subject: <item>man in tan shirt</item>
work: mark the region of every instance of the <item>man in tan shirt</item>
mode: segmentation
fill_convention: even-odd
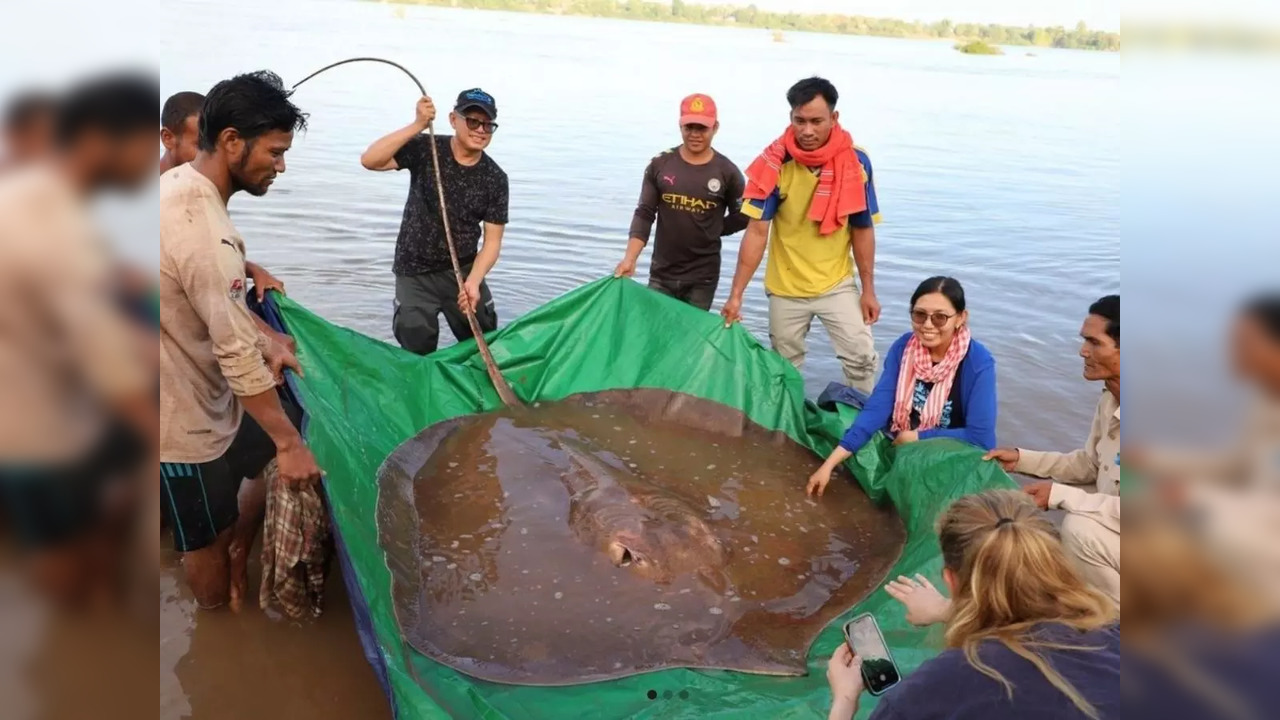
[[[1080,354],[1084,361],[1084,376],[1087,380],[1102,381],[1105,387],[1099,400],[1085,447],[1069,453],[1000,448],[989,452],[984,458],[998,460],[1006,470],[1052,479],[1030,484],[1025,488],[1043,509],[1060,509],[1067,511],[1062,524],[1063,545],[1075,558],[1086,577],[1118,603],[1120,599],[1120,303],[1118,294],[1101,298],[1092,305],[1081,329],[1083,341]],[[1096,484],[1097,492],[1091,493],[1073,485]]]
[[[169,97],[162,108],[160,138],[165,151],[160,160],[159,171],[162,175],[170,169],[192,162],[198,153],[199,120],[201,108],[205,98],[202,94],[183,90]],[[272,289],[284,293],[284,284],[263,267],[246,259],[245,268],[247,279],[251,281],[259,301],[263,300],[267,291]],[[254,313],[252,317],[259,330],[269,338],[285,345],[292,352],[295,348],[292,338],[273,329]],[[145,291],[142,285],[138,287],[140,292]]]
[[[1251,298],[1239,308],[1231,324],[1229,352],[1234,373],[1251,393],[1230,443],[1220,448],[1156,446],[1134,449],[1132,442],[1125,456],[1131,472],[1137,472],[1155,491],[1155,495],[1180,512],[1195,517],[1199,538],[1224,566],[1255,586],[1275,607],[1280,607],[1280,542],[1276,542],[1280,524],[1280,292],[1272,290]]]
[[[156,427],[155,387],[150,365],[113,295],[114,260],[88,208],[91,196],[107,189],[137,191],[150,179],[154,164],[153,117],[160,92],[153,77],[109,73],[80,82],[51,108],[55,145],[33,155],[25,165],[0,177],[0,492],[2,505],[41,591],[58,602],[111,601],[123,548],[109,526],[115,521],[104,501],[107,488],[119,481],[138,483],[152,465]]]
[[[160,449],[162,493],[188,582],[200,607],[211,608],[228,602],[237,610],[247,593],[247,555],[260,520],[261,498],[242,523],[238,494],[242,480],[259,476],[274,456],[281,480],[294,487],[315,482],[321,473],[276,391],[284,367],[301,370],[292,354],[258,330],[245,303],[245,245],[229,216],[226,203],[239,189],[261,197],[285,167],[284,158],[296,130],[306,124],[278,77],[266,71],[238,76],[215,85],[204,103],[197,158],[162,175],[160,188],[161,312],[161,418]]]

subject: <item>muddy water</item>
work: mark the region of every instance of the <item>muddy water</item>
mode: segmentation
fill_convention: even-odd
[[[0,717],[4,720],[132,720],[153,716],[155,617],[149,613],[106,612],[89,616],[69,617],[57,615],[32,592],[25,575],[4,559],[6,552],[0,547]]]
[[[153,716],[159,666],[159,719],[164,720],[340,720],[390,717],[388,703],[363,655],[337,563],[326,587],[326,611],[319,620],[292,621],[276,612],[261,612],[256,605],[256,588],[262,573],[255,546],[249,568],[254,601],[241,613],[199,611],[182,580],[179,559],[170,549],[163,553],[159,570],[158,605],[139,600],[134,612],[103,612],[72,616],[56,613],[34,593],[17,555],[0,528],[0,720],[136,720]],[[161,539],[162,547],[172,548],[172,539],[166,532]]]
[[[673,666],[719,668],[770,674],[803,674],[807,646],[822,628],[879,584],[901,550],[906,533],[892,508],[876,508],[859,488],[839,478],[821,501],[808,499],[802,488],[816,464],[812,453],[779,433],[770,433],[725,406],[656,389],[586,395],[517,412],[508,411],[454,420],[429,428],[393,455],[382,485],[384,503],[396,503],[411,476],[418,538],[405,538],[404,508],[383,508],[382,541],[401,568],[398,615],[412,646],[470,675],[493,681],[553,685],[587,682]]]
[[[389,717],[388,704],[371,668],[366,664],[336,561],[326,586],[325,613],[317,620],[292,621],[275,611],[261,612],[256,605],[260,566],[256,559],[261,548],[255,548],[250,565],[251,603],[242,613],[198,611],[188,590],[181,581],[181,568],[175,553],[166,553],[160,580],[159,647],[160,718],[203,720],[348,720],[352,718]]]

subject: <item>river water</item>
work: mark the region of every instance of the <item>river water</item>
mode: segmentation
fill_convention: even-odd
[[[841,89],[841,120],[872,158],[885,222],[879,227],[876,272],[884,319],[874,329],[880,352],[907,328],[907,302],[917,282],[933,274],[955,274],[966,286],[974,334],[998,357],[1001,443],[1069,449],[1084,439],[1098,388],[1081,380],[1076,334],[1090,301],[1119,289],[1119,138],[1112,109],[1120,98],[1119,55],[1013,48],[1002,57],[965,57],[945,42],[792,34],[779,44],[765,31],[396,6],[338,0],[243,3],[175,0],[160,5],[162,92],[206,91],[217,81],[243,71],[271,68],[291,84],[327,62],[369,54],[403,63],[421,78],[442,108],[462,89],[480,85],[497,97],[501,127],[489,151],[511,178],[511,208],[501,259],[490,276],[502,323],[611,270],[622,255],[643,169],[651,155],[676,143],[679,98],[695,90],[715,97],[723,125],[715,146],[742,167],[786,126],[785,89],[800,77],[822,73]],[[392,255],[408,174],[366,172],[357,159],[370,141],[411,121],[417,92],[408,79],[388,66],[358,64],[335,69],[300,88],[294,100],[310,115],[310,128],[287,155],[288,169],[264,199],[237,195],[230,207],[253,258],[285,281],[291,297],[333,322],[391,342]],[[387,708],[359,648],[340,586],[319,624],[298,625],[270,620],[254,609],[238,617],[196,613],[169,563],[161,590],[161,717],[380,718]],[[812,395],[841,375],[824,331],[815,323],[805,375]],[[743,323],[764,343],[769,338],[761,269],[747,294]],[[727,294],[738,238],[727,242],[716,308]],[[636,279],[647,275],[647,253]]]

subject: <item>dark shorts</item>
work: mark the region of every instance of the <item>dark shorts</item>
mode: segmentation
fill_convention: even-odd
[[[439,316],[443,314],[455,338],[462,341],[473,337],[467,318],[457,305],[459,289],[452,269],[412,276],[396,276],[395,309],[393,315],[393,332],[398,343],[405,349],[421,355],[429,354],[438,348],[440,327]],[[481,282],[481,301],[476,313],[477,322],[484,333],[497,329],[498,319],[493,299],[486,282]],[[470,267],[462,269],[465,277]]]
[[[220,533],[234,525],[239,516],[238,493],[242,480],[259,476],[276,454],[275,443],[253,418],[245,413],[233,442],[222,456],[206,463],[161,463],[161,510],[173,534],[174,549],[179,552],[192,552],[212,545]],[[284,409],[296,426],[300,423],[300,410],[292,403],[282,398]]]
[[[649,288],[706,311],[710,311],[717,287],[717,282],[695,282],[663,279],[651,277],[649,283]]]
[[[104,493],[110,482],[140,471],[146,459],[146,443],[129,427],[118,422],[110,426],[100,441],[80,460],[57,467],[0,467],[0,509],[15,532],[19,545],[27,550],[54,550],[78,539],[98,525],[103,516]]]

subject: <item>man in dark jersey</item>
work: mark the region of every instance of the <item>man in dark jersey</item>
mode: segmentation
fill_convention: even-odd
[[[633,276],[637,259],[647,243],[656,216],[657,222],[657,240],[650,272],[650,288],[705,310],[710,310],[720,276],[721,238],[742,231],[750,220],[739,212],[745,184],[742,173],[733,162],[713,149],[712,141],[719,127],[715,102],[704,94],[687,96],[681,103],[680,128],[683,140],[682,144],[653,158],[645,171],[640,198],[632,220],[626,254],[615,270],[616,277]]]
[[[435,136],[449,224],[465,279],[463,291],[459,292],[453,272],[441,216],[429,140],[423,132],[437,114],[430,97],[419,99],[414,122],[374,142],[361,157],[363,167],[376,171],[409,169],[410,186],[395,250],[393,269],[396,279],[395,308],[393,319],[393,332],[401,347],[424,356],[438,349],[439,315],[443,313],[455,337],[462,341],[473,336],[463,311],[472,309],[483,333],[496,329],[498,320],[491,294],[484,279],[498,259],[504,227],[508,220],[508,176],[485,151],[497,127],[494,97],[478,88],[462,92],[448,118],[454,134]]]

